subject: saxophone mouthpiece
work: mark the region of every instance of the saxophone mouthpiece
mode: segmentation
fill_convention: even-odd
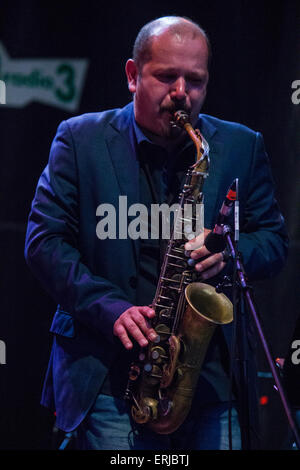
[[[179,110],[174,113],[174,121],[176,125],[184,128],[185,125],[190,122],[190,118],[187,112],[183,110]]]

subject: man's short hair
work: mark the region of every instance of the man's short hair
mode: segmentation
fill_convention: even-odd
[[[208,49],[208,66],[211,58],[211,48],[210,41],[207,34],[200,25],[187,17],[175,16],[166,16],[151,21],[144,25],[139,32],[136,38],[133,49],[133,58],[139,71],[141,71],[144,64],[150,61],[152,51],[151,47],[154,36],[165,30],[169,30],[172,34],[183,34],[192,33],[194,37],[201,35],[205,38]]]

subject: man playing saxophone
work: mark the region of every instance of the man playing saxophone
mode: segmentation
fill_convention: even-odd
[[[139,450],[228,449],[228,418],[229,350],[232,333],[230,324],[217,328],[208,349],[199,379],[189,415],[177,430],[167,435],[162,435],[133,420],[128,403],[124,399],[130,364],[142,348],[157,340],[157,333],[151,324],[156,312],[151,306],[159,276],[164,245],[160,239],[100,239],[96,237],[97,207],[104,202],[116,206],[119,195],[127,195],[129,205],[139,203],[149,208],[154,204],[177,201],[187,169],[195,162],[194,146],[184,130],[171,125],[176,110],[184,110],[188,115],[192,126],[199,129],[210,146],[210,175],[204,186],[205,210],[204,214],[205,236],[212,230],[223,199],[233,179],[240,178],[240,246],[249,280],[274,276],[284,264],[287,250],[287,238],[283,219],[276,203],[270,170],[261,135],[241,125],[220,120],[200,113],[206,95],[209,76],[210,43],[204,30],[189,19],[172,16],[157,19],[144,26],[135,40],[133,56],[126,64],[128,87],[133,96],[133,102],[123,108],[88,114],[64,121],[59,127],[51,149],[49,162],[40,179],[29,217],[25,253],[29,266],[58,304],[51,329],[54,336],[53,347],[43,391],[42,403],[56,411],[57,427],[67,432],[75,431],[77,449],[100,449]],[[196,261],[194,270],[202,281],[215,285],[225,272],[230,274],[231,267],[221,253],[211,254],[204,245],[202,236],[189,241],[185,248]],[[238,383],[235,384],[232,417],[232,440],[234,449],[241,449],[238,410]],[[255,388],[251,386],[251,434],[255,438],[257,432]],[[255,364],[250,367],[251,384],[255,382]],[[249,330],[249,348],[253,347]]]

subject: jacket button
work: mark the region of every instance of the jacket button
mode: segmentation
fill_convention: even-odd
[[[129,280],[129,284],[131,288],[136,289],[137,287],[137,277],[133,276],[131,276]]]

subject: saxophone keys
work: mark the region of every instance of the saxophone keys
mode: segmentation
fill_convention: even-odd
[[[146,372],[152,377],[159,379],[162,377],[162,372],[160,368],[156,365],[150,364],[152,363],[146,363],[144,367],[144,371]]]
[[[152,371],[153,367],[151,363],[146,363],[144,366],[144,370],[145,372],[150,373]]]
[[[146,356],[147,355],[143,352],[142,351],[139,355],[139,359],[141,363],[142,362],[145,360]]]
[[[152,342],[152,343],[157,344],[161,342],[161,338],[159,334],[157,334],[157,335],[153,341]]]
[[[130,381],[136,381],[140,374],[140,368],[136,365],[132,365],[129,372],[129,377]]]
[[[162,371],[159,366],[155,365],[150,364],[152,363],[146,363],[144,367],[145,376],[144,377],[148,386],[156,386],[160,383],[162,376]]]
[[[187,260],[187,263],[189,267],[194,267],[197,263],[198,261],[194,259],[191,258]]]
[[[161,346],[157,346],[153,348],[152,347],[151,353],[151,357],[156,361],[161,362],[162,359],[168,359],[168,355],[167,357],[166,352]]]
[[[162,337],[162,341],[163,340],[167,339],[163,336],[167,335],[167,338],[170,334],[170,329],[166,324],[160,323],[155,328],[156,333]]]
[[[131,411],[133,418],[136,422],[140,424],[144,424],[150,421],[150,420],[157,419],[157,412],[158,400],[148,397],[144,397],[146,398],[143,398],[140,405],[135,401],[135,405],[132,406]]]

